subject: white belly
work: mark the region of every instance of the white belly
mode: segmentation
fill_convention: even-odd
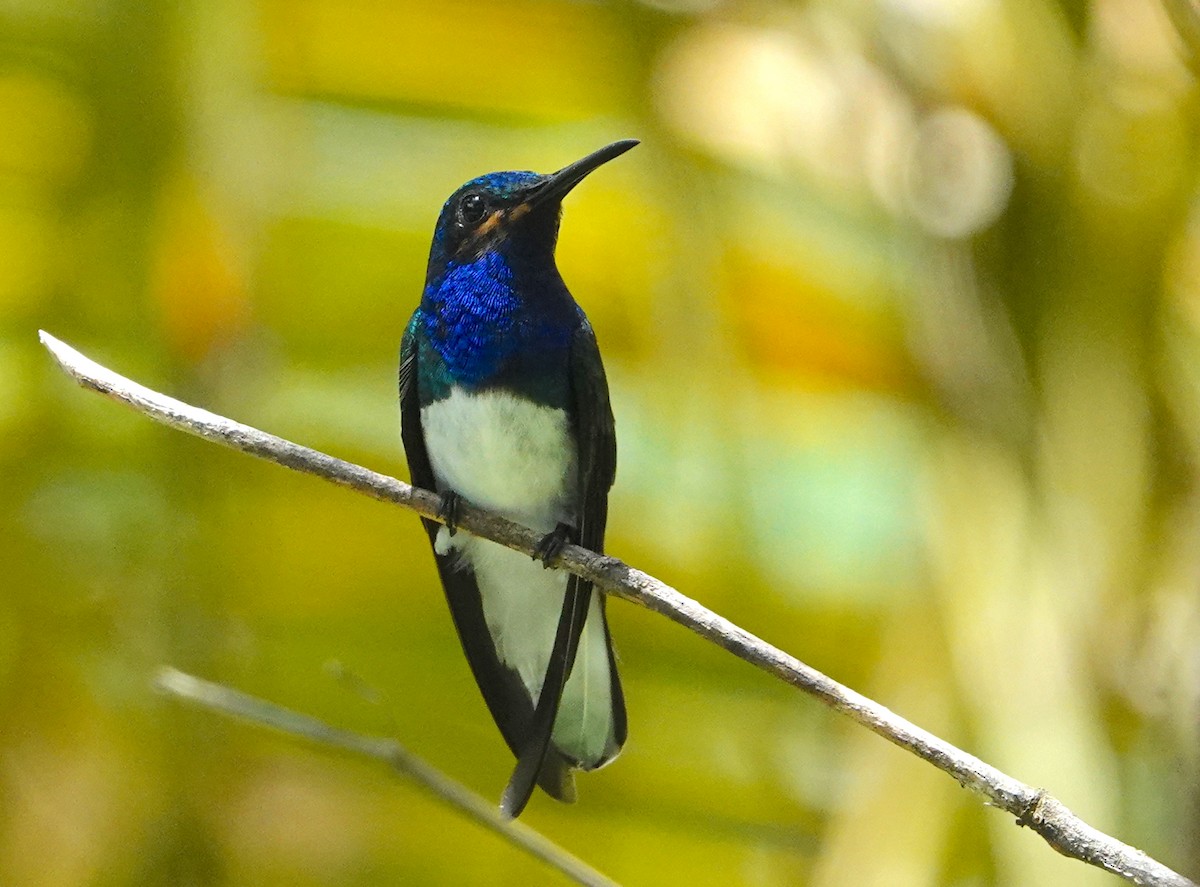
[[[576,475],[576,450],[565,412],[526,401],[505,392],[468,393],[455,387],[449,397],[421,409],[422,426],[431,466],[440,490],[452,490],[471,502],[547,533],[561,520],[573,520],[570,507],[575,497]]]
[[[422,408],[421,418],[426,448],[439,491],[453,491],[470,502],[542,532],[551,532],[559,522],[575,523],[574,507],[577,482],[577,455],[565,412],[530,403],[505,392],[468,393],[456,387],[446,399]],[[439,555],[456,552],[462,567],[473,570],[481,595],[485,620],[501,661],[517,672],[536,705],[553,645],[568,579],[566,572],[545,569],[538,560],[460,531],[452,538],[443,527],[434,545]],[[554,733],[555,744],[586,766],[605,757],[612,739],[610,678],[607,651],[596,595],[593,599],[576,662],[564,694]]]

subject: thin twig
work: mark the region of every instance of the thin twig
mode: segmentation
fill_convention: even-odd
[[[589,887],[617,887],[614,882],[528,826],[503,817],[496,806],[446,775],[392,739],[364,735],[336,728],[324,722],[216,683],[209,682],[169,667],[163,667],[155,677],[155,686],[162,691],[192,704],[264,726],[326,746],[383,762],[430,792],[435,797],[534,857],[556,869],[577,883]]]
[[[1194,887],[1198,886],[1140,851],[1091,827],[1045,791],[1023,783],[915,725],[868,698],[844,686],[762,640],[649,575],[615,559],[568,544],[554,565],[590,580],[607,593],[630,600],[663,615],[774,676],[806,692],[870,730],[913,753],[954,777],[960,784],[1016,817],[1017,824],[1033,829],[1060,853],[1106,870],[1137,884],[1155,887]],[[40,338],[64,370],[82,385],[123,402],[164,424],[354,489],[371,497],[401,504],[424,516],[438,521],[438,496],[392,478],[185,404],[130,381],[97,364],[43,331]],[[540,537],[536,532],[464,503],[457,514],[459,528],[532,556]]]

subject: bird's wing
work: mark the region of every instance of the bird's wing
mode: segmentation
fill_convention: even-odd
[[[518,756],[529,743],[534,711],[529,695],[516,671],[508,668],[500,661],[485,621],[480,592],[473,572],[464,564],[452,565],[452,555],[437,555],[435,548],[435,557],[441,582],[461,644],[473,674],[495,722],[513,753]],[[412,484],[431,491],[436,489],[434,475],[425,445],[417,389],[419,351],[416,334],[419,313],[409,325],[402,340],[399,379],[402,437]],[[536,782],[551,796],[564,801],[574,801],[573,781],[567,762],[555,753],[546,756],[536,774]],[[437,522],[422,518],[432,548],[440,526]]]
[[[578,445],[580,488],[580,545],[602,554],[607,517],[607,497],[615,478],[617,452],[614,420],[610,404],[608,386],[595,337],[590,324],[584,319],[573,340],[571,359],[571,382],[574,404],[573,419]]]
[[[570,355],[571,415],[577,448],[578,474],[576,512],[579,525],[573,541],[602,554],[607,515],[607,496],[615,477],[616,459],[615,428],[603,366],[592,328],[581,312]],[[542,761],[553,754],[551,738],[562,695],[576,653],[593,592],[591,583],[571,574],[569,580],[552,653],[541,690],[528,745],[518,753],[518,761],[501,801],[501,810],[510,816],[519,815],[529,798]],[[615,738],[618,748],[627,736],[625,707],[605,623],[605,640],[608,649]],[[600,601],[599,613],[604,619],[604,600]]]
[[[615,427],[607,382],[594,333],[588,321],[584,317],[575,337],[572,352],[572,386],[576,407],[574,419],[579,449],[580,505],[580,543],[583,547],[602,554],[607,520],[608,494],[615,480],[617,453]],[[627,734],[626,709],[606,620],[606,597],[602,596],[599,602],[609,660],[615,743],[617,748],[624,744]],[[590,584],[572,577],[591,592]]]

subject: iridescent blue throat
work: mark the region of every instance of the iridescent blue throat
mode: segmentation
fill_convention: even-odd
[[[514,290],[512,269],[498,252],[490,252],[468,265],[449,261],[440,278],[430,282],[422,308],[425,331],[453,381],[468,387],[476,387],[496,374],[519,344],[518,337],[513,334],[521,301]]]
[[[471,263],[446,262],[443,271],[428,281],[418,318],[425,334],[419,338],[439,359],[419,361],[430,372],[422,381],[425,403],[445,396],[454,384],[470,389],[500,385],[525,391],[540,402],[557,402],[566,392],[542,390],[550,379],[564,379],[566,374],[546,371],[565,366],[576,310],[553,266],[546,272],[534,275],[524,268],[515,271],[509,259],[499,251],[490,251]]]

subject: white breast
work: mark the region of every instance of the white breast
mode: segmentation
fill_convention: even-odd
[[[560,521],[575,524],[574,503],[577,485],[577,455],[566,412],[532,403],[503,392],[469,393],[454,387],[449,397],[420,410],[426,448],[439,491],[452,490],[472,503],[543,532],[551,532]],[[480,592],[485,620],[501,661],[518,673],[536,705],[552,649],[568,580],[565,572],[549,570],[527,556],[460,531],[452,538],[443,527],[434,546],[440,555],[455,551],[461,567],[473,570]],[[600,619],[598,599],[594,597],[576,661],[566,687],[554,731],[554,743],[571,758],[589,769],[605,761],[614,754],[611,690],[607,645]]]
[[[453,490],[470,502],[546,532],[551,531],[560,520],[574,520],[570,513],[576,487],[576,450],[565,411],[533,403],[506,392],[469,393],[455,387],[449,397],[421,409],[421,421],[430,462],[440,490]]]
[[[472,503],[544,532],[551,532],[559,521],[572,521],[571,502],[575,487],[575,448],[564,412],[529,402],[504,392],[468,393],[456,387],[448,398],[421,409],[426,448],[439,490],[452,490]],[[551,650],[567,581],[565,573],[547,570],[527,556],[462,532],[453,537],[442,527],[435,546],[440,555],[455,551],[461,565],[474,571],[480,591],[486,621],[501,660],[517,671],[536,701]]]

